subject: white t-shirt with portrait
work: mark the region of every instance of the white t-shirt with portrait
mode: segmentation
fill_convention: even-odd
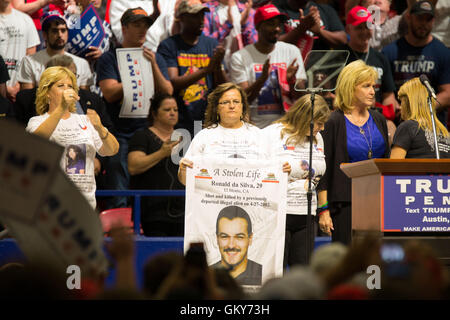
[[[270,57],[271,69],[269,77],[261,89],[258,97],[251,102],[250,107],[250,117],[252,122],[256,124],[259,128],[263,128],[269,125],[274,121],[279,119],[284,113],[284,102],[292,103],[292,101],[288,101],[289,87],[286,77],[286,71],[289,66],[295,59],[299,67],[295,76],[297,80],[306,79],[306,75],[300,50],[296,46],[283,42],[277,41],[274,50],[268,54],[264,54],[257,50],[254,44],[249,45],[234,53],[231,58],[231,69],[230,74],[232,82],[238,84],[246,81],[251,86],[262,73],[264,63]]]
[[[11,14],[0,14],[0,54],[4,60],[8,70],[10,79],[7,83],[7,86],[14,86],[17,82],[17,73],[19,69],[22,58],[26,56],[26,50],[40,44],[39,36],[33,21],[30,16],[13,8]]]
[[[185,159],[191,159],[202,156],[210,158],[234,158],[249,159],[253,160],[266,158],[265,150],[261,144],[261,134],[260,129],[253,125],[245,123],[238,129],[232,129],[226,128],[220,125],[216,127],[206,128],[200,131],[193,139],[185,155]]]
[[[94,209],[96,208],[96,199],[95,197],[96,185],[94,169],[94,159],[103,144],[97,132],[85,115],[71,113],[69,119],[61,119],[52,135],[49,139],[65,147],[65,151],[60,163],[63,170],[74,183],[85,197]],[[48,112],[42,115],[33,117],[29,120],[26,130],[33,133],[49,116]],[[77,148],[79,155],[77,159],[69,161],[69,148]]]
[[[44,49],[39,51],[33,55],[29,56],[25,56],[22,60],[18,73],[17,80],[22,83],[31,83],[35,84],[35,87],[38,87],[40,78],[44,70],[46,65],[51,58],[46,49]],[[84,59],[69,53],[65,52],[64,54],[71,57],[76,65],[77,71],[77,82],[78,86],[85,86],[89,87],[94,84],[93,79],[93,75],[89,66],[89,63]]]
[[[282,124],[277,123],[263,129],[262,132],[267,149],[267,153],[281,159],[283,163],[287,161],[291,166],[291,172],[288,178],[287,205],[287,213],[297,215],[307,215],[307,201],[309,162],[309,154],[310,146],[308,141],[297,145],[287,144],[288,135],[281,137]],[[320,179],[324,175],[326,168],[323,138],[319,132],[316,136],[317,143],[313,143],[313,148],[312,159],[313,179],[311,184],[311,188],[314,192],[316,186]],[[317,201],[316,196],[312,197],[311,213],[315,216],[317,205]]]

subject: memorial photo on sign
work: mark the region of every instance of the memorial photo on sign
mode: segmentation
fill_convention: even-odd
[[[66,172],[68,174],[85,174],[86,162],[86,147],[83,143],[79,145],[69,145],[66,150],[66,161],[67,159]]]
[[[199,158],[194,160],[194,168],[187,171],[186,190],[186,207],[184,249],[188,250],[190,244],[194,242],[203,242],[207,258],[208,265],[214,268],[225,268],[238,283],[243,286],[262,286],[266,280],[283,275],[283,258],[285,233],[287,174],[283,173],[280,164],[275,161],[257,161],[237,158],[229,159],[209,159]]]

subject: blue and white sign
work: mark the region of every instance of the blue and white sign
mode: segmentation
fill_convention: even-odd
[[[143,48],[122,48],[120,49],[116,49],[118,65],[124,93],[122,106],[119,117],[124,118],[146,118],[148,115],[150,107],[150,100],[154,93],[154,86],[152,68],[150,63],[143,55]]]
[[[103,27],[101,19],[93,6],[89,5],[87,9],[83,12],[81,16],[71,28],[69,28],[68,41],[66,48],[68,52],[84,58],[86,54],[90,52],[89,47],[99,47],[105,37],[105,31]]]
[[[383,176],[382,181],[382,231],[387,232],[450,232],[450,175],[421,175],[419,176]]]

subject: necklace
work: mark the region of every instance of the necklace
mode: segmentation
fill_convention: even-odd
[[[373,142],[370,130],[369,120],[370,119],[370,115],[366,122],[361,126],[357,123],[359,123],[362,121],[356,122],[355,119],[352,114],[348,114],[351,118],[353,121],[353,122],[359,129],[360,134],[363,135],[364,138],[369,149],[368,152],[368,159],[371,159],[373,156]],[[369,136],[370,142],[369,141],[366,136],[365,132],[364,127],[367,123],[367,128]]]
[[[350,46],[349,47],[351,50],[353,54],[358,60],[362,60],[362,55],[361,57],[358,55],[356,53]],[[369,56],[370,50],[370,49],[370,47],[365,55],[364,61],[366,64]]]
[[[372,149],[373,147],[373,141],[371,135],[369,121],[367,121],[366,124],[367,124],[367,128],[369,135],[370,143],[365,134],[365,132],[363,128],[365,124],[362,126],[358,126],[361,134],[362,134],[364,138],[369,149],[368,152],[368,159],[372,159],[373,155]]]

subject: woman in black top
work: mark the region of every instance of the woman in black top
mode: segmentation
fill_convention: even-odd
[[[401,116],[403,121],[396,130],[394,137],[391,155],[391,159],[418,158],[436,158],[432,121],[427,100],[428,93],[426,88],[420,81],[420,79],[416,77],[404,83],[399,89],[398,96],[401,101]],[[446,128],[436,117],[435,108],[436,103],[432,99],[432,105],[434,116],[436,120],[436,130],[439,150],[441,158],[450,158],[450,136]]]
[[[152,100],[148,121],[149,127],[136,132],[129,142],[128,167],[131,177],[130,183],[132,189],[163,190],[184,189],[177,179],[178,165],[172,161],[171,156],[173,150],[181,141],[171,141],[171,137],[178,119],[178,110],[176,101],[171,95],[156,95]],[[142,197],[141,224],[145,236],[184,236],[184,197]]]
[[[351,179],[346,176],[340,168],[341,163],[355,162],[375,158],[388,158],[390,152],[386,120],[382,114],[369,108],[375,103],[375,92],[374,88],[377,77],[376,71],[361,60],[357,60],[345,66],[337,78],[336,98],[334,102],[335,108],[325,126],[323,134],[326,163],[327,169],[319,184],[318,188],[327,190],[328,205],[333,223],[332,240],[341,242],[348,245],[351,240]]]

